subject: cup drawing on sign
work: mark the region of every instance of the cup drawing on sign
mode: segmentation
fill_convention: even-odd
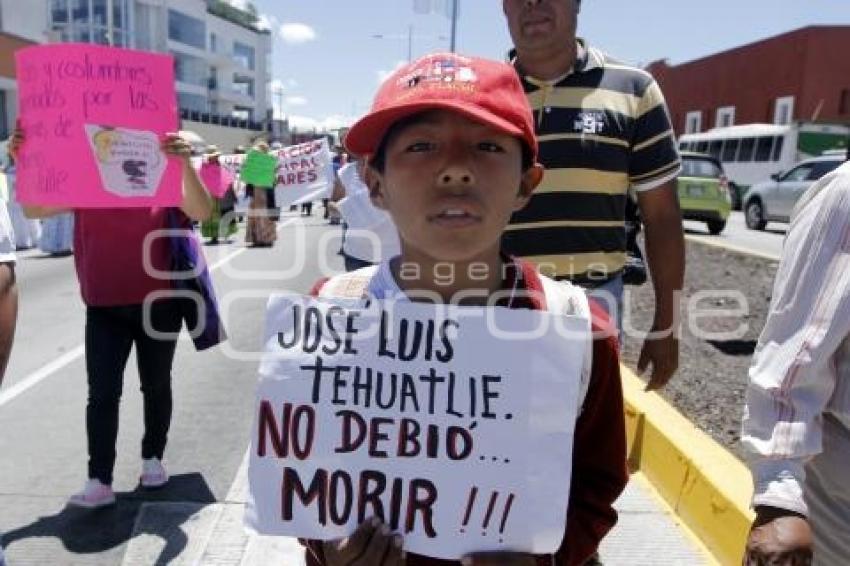
[[[104,187],[107,191],[121,197],[150,197],[154,196],[164,173],[167,163],[161,151],[158,136],[150,131],[86,124],[86,131]]]

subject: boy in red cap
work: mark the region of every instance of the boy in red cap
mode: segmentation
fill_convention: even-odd
[[[312,293],[327,298],[369,295],[378,299],[425,300],[474,306],[548,310],[590,318],[595,339],[583,367],[581,408],[575,431],[572,478],[566,532],[557,554],[546,556],[506,553],[467,556],[462,563],[477,565],[562,565],[583,564],[596,550],[600,541],[617,520],[612,505],[627,483],[624,416],[615,333],[601,308],[589,304],[583,292],[567,283],[555,283],[536,272],[531,265],[501,253],[500,239],[512,213],[523,207],[544,173],[538,162],[532,114],[515,71],[504,63],[450,54],[436,54],[422,58],[393,73],[378,90],[371,112],[351,128],[344,142],[350,152],[368,158],[365,180],[374,203],[389,212],[398,228],[401,241],[401,255],[385,263],[319,282]],[[307,565],[437,565],[454,563],[403,552],[403,538],[375,519],[364,522],[354,534],[340,541],[307,541]]]

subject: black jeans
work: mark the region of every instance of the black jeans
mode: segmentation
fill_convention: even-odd
[[[176,347],[176,337],[182,323],[180,310],[175,302],[164,300],[153,303],[150,315],[151,326],[156,331],[170,334],[170,338],[156,339],[145,330],[142,304],[110,307],[88,307],[86,315],[85,348],[88,379],[88,397],[86,420],[89,460],[88,469],[89,478],[95,478],[106,484],[111,484],[116,452],[120,401],[123,385],[123,375],[131,348],[135,343],[137,362],[144,403],[144,436],[142,442],[142,458],[162,458],[172,415],[171,369]]]

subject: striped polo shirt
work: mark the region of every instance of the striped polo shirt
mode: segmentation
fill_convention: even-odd
[[[680,170],[680,161],[668,111],[659,86],[647,72],[614,61],[610,57],[578,40],[578,57],[573,71],[556,81],[544,81],[526,76],[518,69],[534,115],[540,150],[539,160],[546,168],[543,180],[524,209],[514,214],[504,236],[504,251],[537,264],[542,273],[579,282],[603,281],[619,273],[626,261],[625,206],[629,188],[639,191],[655,188],[674,178]]]

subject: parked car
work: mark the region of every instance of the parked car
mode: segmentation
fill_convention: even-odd
[[[789,222],[794,207],[801,196],[813,183],[836,168],[844,162],[844,154],[831,153],[804,160],[786,172],[772,175],[771,180],[757,183],[747,192],[744,203],[744,212],[747,227],[754,230],[763,230],[770,221]]]
[[[683,218],[687,220],[705,221],[710,234],[718,236],[723,230],[731,210],[731,199],[727,177],[719,160],[707,154],[688,152],[681,152],[682,162],[682,170],[677,180],[677,189]]]

